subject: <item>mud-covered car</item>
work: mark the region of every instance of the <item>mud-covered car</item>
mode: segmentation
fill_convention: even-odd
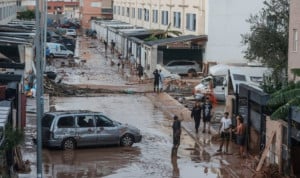
[[[134,143],[140,142],[142,138],[140,130],[132,126],[115,121],[111,119],[106,116],[101,112],[83,111],[57,111],[53,112],[49,112],[45,113],[42,119],[42,135],[43,145],[49,147],[58,147],[64,149],[75,149],[76,147],[106,145],[113,145],[130,146]]]

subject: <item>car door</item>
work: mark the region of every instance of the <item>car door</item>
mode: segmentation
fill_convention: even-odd
[[[77,134],[78,138],[77,142],[78,146],[87,146],[96,145],[97,138],[97,134],[95,125],[94,116],[92,115],[88,115],[78,115],[76,116],[77,124]]]
[[[67,49],[62,45],[60,45],[60,48],[59,53],[60,57],[67,57],[68,53],[67,55]]]
[[[172,73],[178,73],[178,62],[174,61],[175,62],[170,62],[167,66],[166,68],[168,68],[166,69]]]
[[[105,116],[103,115],[96,115],[95,117],[98,136],[98,143],[102,145],[111,144],[119,144],[120,138],[120,133],[118,125],[114,124],[114,122]]]
[[[59,138],[61,142],[62,141],[66,138],[76,138],[76,133],[75,120],[73,116],[67,115],[69,116],[62,116],[57,119],[57,126],[54,128],[53,135],[54,138]]]

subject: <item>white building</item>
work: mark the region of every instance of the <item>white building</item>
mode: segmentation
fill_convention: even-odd
[[[2,25],[6,24],[11,21],[11,20],[16,18],[17,11],[19,10],[21,2],[20,0],[0,0],[0,25]]]
[[[249,32],[249,25],[246,21],[250,16],[252,14],[256,14],[261,8],[264,1],[258,0],[184,0],[180,1],[176,0],[168,0],[164,1],[160,0],[114,0],[113,11],[114,9],[114,19],[129,23],[136,26],[140,26],[149,29],[160,29],[165,30],[170,23],[170,30],[174,30],[182,32],[182,35],[208,35],[208,40],[205,52],[203,57],[205,62],[230,63],[246,63],[243,52],[245,48],[241,43],[242,39],[241,35]]]

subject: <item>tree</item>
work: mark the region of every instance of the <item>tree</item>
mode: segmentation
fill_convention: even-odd
[[[281,85],[281,81],[286,81],[287,79],[285,77],[287,73],[288,51],[288,35],[289,13],[289,4],[287,0],[265,0],[263,3],[265,7],[260,10],[257,15],[251,15],[247,22],[250,23],[250,33],[243,34],[242,37],[243,38],[242,43],[248,47],[244,52],[245,58],[250,61],[258,61],[272,69],[272,76],[271,74],[273,80],[272,85],[275,85],[275,88],[278,88],[278,85]]]
[[[288,115],[289,107],[291,106],[295,106],[300,108],[300,81],[295,83],[293,82],[289,83],[287,86],[273,93],[268,101],[268,105],[273,111],[271,117],[273,119],[285,119]]]
[[[35,11],[33,10],[25,10],[27,11],[18,12],[17,17],[17,19],[26,20],[31,20],[35,19]]]

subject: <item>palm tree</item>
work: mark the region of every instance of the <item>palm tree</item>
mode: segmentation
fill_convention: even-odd
[[[290,83],[285,87],[271,94],[270,98],[267,104],[274,112],[271,114],[271,118],[276,120],[279,119],[285,119],[287,118],[290,106],[295,106],[300,108],[300,81],[296,82],[292,82]]]
[[[174,30],[170,30],[171,24],[170,22],[168,25],[168,26],[165,31],[159,30],[161,29],[153,30],[153,31],[152,35],[145,39],[143,40],[148,41],[152,41],[160,39],[164,39],[167,38],[172,35],[176,36],[180,36],[182,33],[182,32]]]

